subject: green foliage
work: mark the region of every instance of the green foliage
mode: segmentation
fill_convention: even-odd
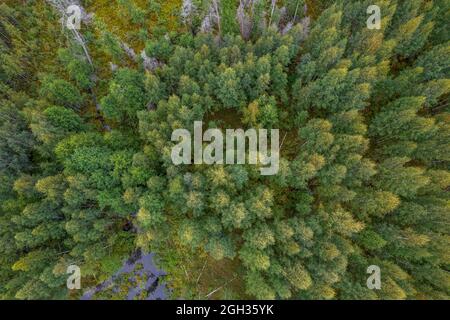
[[[39,92],[42,97],[46,99],[51,103],[62,106],[69,107],[76,109],[80,108],[83,101],[83,97],[77,88],[68,82],[50,75],[46,76],[42,79],[42,85]]]
[[[66,267],[78,263],[89,286],[115,272],[123,258],[137,248],[154,252],[170,273],[168,285],[190,297],[202,297],[211,291],[212,284],[223,279],[223,297],[278,299],[449,299],[448,287],[450,119],[448,111],[449,75],[448,1],[396,0],[379,1],[383,16],[381,30],[366,29],[366,1],[252,1],[238,10],[239,1],[192,1],[194,6],[178,25],[184,29],[175,31],[173,20],[181,10],[173,1],[118,1],[109,20],[108,8],[86,7],[99,13],[91,24],[83,24],[80,37],[59,28],[58,13],[36,0],[19,6],[13,0],[7,0],[0,7],[0,292],[3,299],[59,299],[80,296],[65,289]],[[192,131],[194,121],[203,121],[205,128],[247,128],[280,129],[280,170],[276,176],[261,176],[256,165],[174,166],[171,160],[172,131],[182,128]],[[374,264],[382,269],[382,290],[371,291],[366,287],[367,267]],[[173,17],[161,22],[157,16]],[[119,295],[125,297],[126,283]]]
[[[134,70],[128,69],[119,69],[115,75],[109,86],[109,94],[101,99],[102,110],[107,117],[116,120],[124,121],[130,119],[129,121],[135,120],[136,112],[145,108],[147,102],[146,100],[147,96],[144,84],[144,76],[140,73]]]

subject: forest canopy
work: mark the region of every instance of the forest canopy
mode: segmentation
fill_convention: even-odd
[[[7,0],[0,3],[0,299],[79,299],[83,290],[96,286],[116,272],[124,261],[137,250],[155,253],[158,265],[165,271],[171,298],[202,299],[450,299],[450,217],[450,116],[448,102],[450,87],[450,2],[445,0],[270,1],[260,0],[98,0],[34,0],[23,3]],[[259,165],[175,165],[171,158],[173,130],[184,128],[193,132],[195,121],[202,121],[205,129],[280,129],[279,171],[273,176],[260,175]],[[66,284],[68,265],[80,266],[82,290],[68,290]],[[66,8],[73,3],[81,8],[81,28],[68,29]],[[381,268],[381,288],[373,291],[366,286],[368,266]],[[368,6],[377,4],[381,13],[380,29],[368,29]],[[109,292],[98,299],[122,298],[123,292]],[[124,283],[120,290],[126,292],[131,287]]]

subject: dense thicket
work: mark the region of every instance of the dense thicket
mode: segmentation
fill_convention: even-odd
[[[93,285],[110,275],[135,248],[156,252],[176,296],[199,298],[225,283],[225,288],[214,296],[218,298],[299,299],[448,299],[450,294],[449,259],[449,237],[450,133],[448,101],[450,86],[449,1],[439,0],[320,1],[313,6],[309,1],[186,1],[176,4],[150,0],[145,6],[133,1],[121,0],[114,3],[120,15],[107,18],[89,0],[82,4],[99,13],[83,26],[80,37],[60,28],[58,7],[38,0],[19,7],[8,1],[0,6],[0,251],[0,297],[26,299],[67,297],[65,268],[72,263],[81,266],[84,285]],[[170,155],[172,131],[178,128],[193,129],[193,122],[202,120],[207,128],[280,128],[281,145],[280,171],[275,176],[262,176],[254,165],[173,165]],[[379,4],[382,14],[382,30],[369,30],[366,25],[368,5]],[[367,266],[378,265],[383,273],[381,291],[366,288]],[[176,10],[180,21],[154,21],[169,9]],[[125,20],[130,24],[128,32],[114,30]]]

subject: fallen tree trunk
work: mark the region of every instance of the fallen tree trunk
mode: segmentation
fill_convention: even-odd
[[[88,21],[91,19],[92,15],[87,13],[81,5],[78,0],[47,0],[47,2],[55,8],[60,15],[63,25],[67,18],[66,9],[71,5],[76,5],[80,8],[81,12],[81,20]],[[89,53],[89,50],[84,39],[83,35],[75,28],[68,28],[71,32],[73,39],[76,43],[82,47],[85,57],[92,67],[93,72],[92,77],[95,83],[97,78],[95,72],[93,61]],[[101,112],[101,107],[95,94],[92,88],[89,91],[90,94],[96,109],[97,118],[101,123],[103,129],[107,131],[111,131],[110,126],[106,124],[106,121],[103,116]]]

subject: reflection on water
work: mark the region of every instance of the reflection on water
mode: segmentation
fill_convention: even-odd
[[[121,269],[107,280],[97,286],[85,292],[81,299],[83,300],[98,299],[122,299],[131,300],[135,299],[150,300],[157,300],[166,299],[168,292],[165,285],[160,283],[162,278],[166,275],[162,270],[158,270],[153,261],[154,253],[144,254],[138,250],[125,262]]]

